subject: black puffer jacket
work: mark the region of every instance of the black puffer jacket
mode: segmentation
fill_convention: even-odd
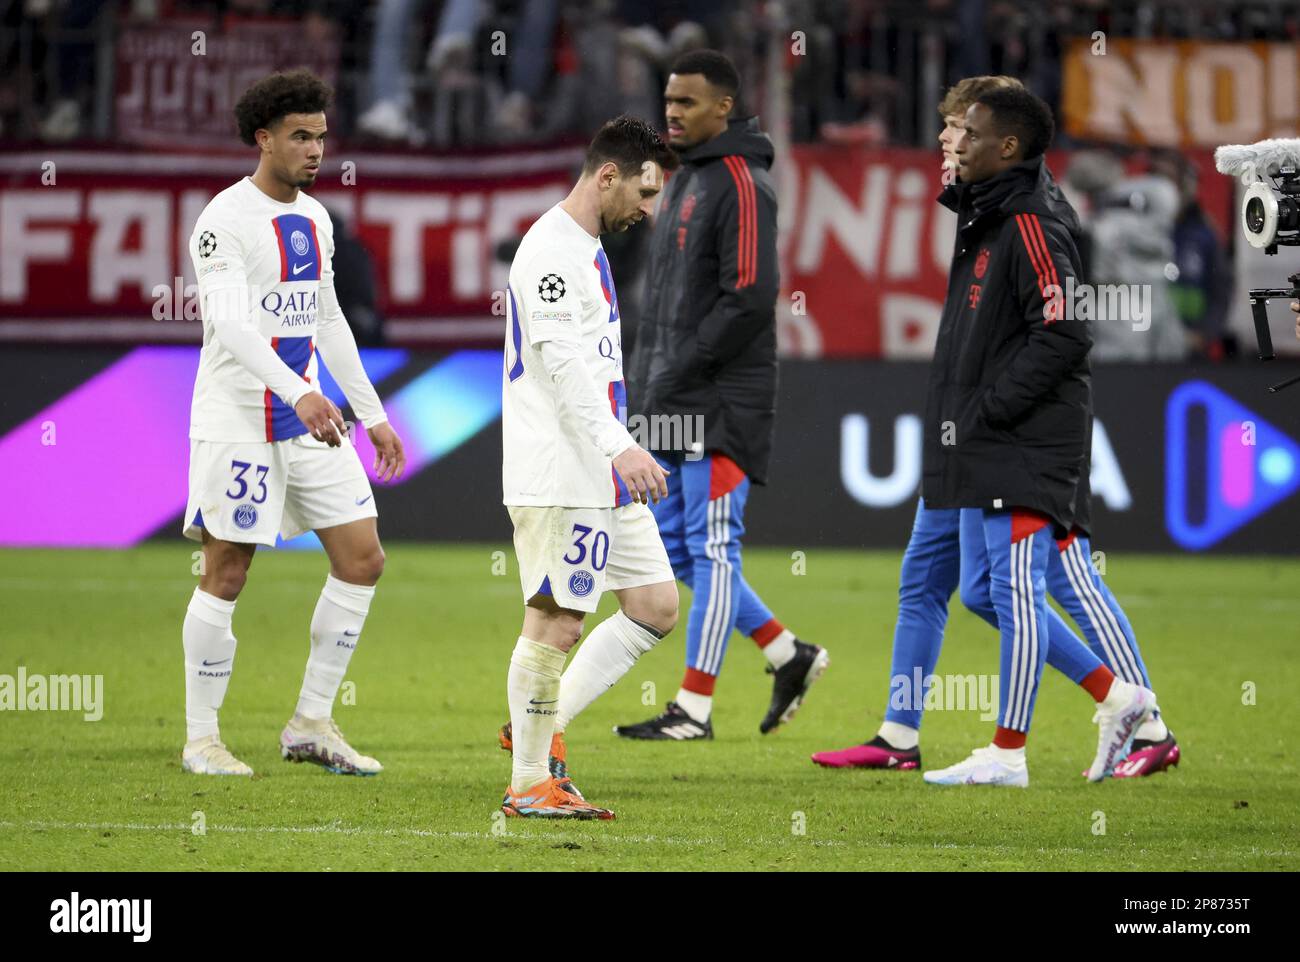
[[[775,305],[779,282],[776,247],[777,201],[770,170],[774,154],[772,143],[752,119],[731,121],[724,133],[681,154],[682,166],[669,180],[655,221],[640,322],[626,377],[630,414],[703,416],[705,451],[729,455],[754,483],[765,484],[771,448],[777,379]],[[650,432],[666,440],[673,432]]]
[[[1080,281],[1079,221],[1040,158],[1020,164],[983,183],[949,186],[938,200],[958,213],[958,232],[928,389],[923,464],[923,496],[928,507],[1030,508],[1050,516],[1062,533],[1078,520],[1082,472],[1087,470],[1091,430],[1090,333],[1088,322],[1074,319],[1064,296],[1068,276]]]

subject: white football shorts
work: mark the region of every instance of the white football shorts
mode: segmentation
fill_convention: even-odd
[[[186,537],[201,542],[203,529],[223,541],[275,546],[277,534],[287,540],[305,532],[377,515],[371,485],[351,440],[345,437],[342,447],[332,447],[305,434],[294,438],[273,442],[217,442],[192,440],[189,473],[189,497],[182,528]]]
[[[507,506],[514,526],[514,542],[520,569],[521,586],[525,603],[539,593],[551,595],[560,608],[595,613],[604,592],[675,580],[654,516],[646,505],[634,503],[614,508],[574,508],[526,506]]]

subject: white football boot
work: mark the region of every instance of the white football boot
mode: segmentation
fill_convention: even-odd
[[[1111,775],[1117,765],[1127,757],[1138,728],[1157,708],[1155,694],[1148,689],[1116,678],[1105,700],[1098,704],[1093,721],[1099,725],[1099,738],[1096,756],[1087,773],[1088,781],[1097,782]]]
[[[182,766],[184,771],[198,774],[221,775],[250,776],[254,774],[250,766],[236,758],[215,734],[188,742],[184,747],[182,755]]]
[[[1018,765],[1007,764],[992,747],[976,748],[968,759],[944,769],[927,771],[922,774],[925,782],[940,785],[991,785],[1023,788],[1028,786],[1027,766],[1023,761]]]
[[[281,756],[287,761],[317,763],[336,774],[375,775],[384,769],[376,759],[360,754],[348,744],[333,719],[312,720],[295,714],[286,726],[280,737]]]

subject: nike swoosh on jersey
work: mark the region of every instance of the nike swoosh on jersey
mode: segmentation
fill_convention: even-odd
[[[299,265],[295,265],[292,272],[295,276],[305,270],[310,266],[310,262]]]
[[[355,500],[355,504],[359,506],[364,505],[373,495],[365,497],[367,498],[359,499]]]
[[[220,660],[211,662],[206,660],[206,659],[202,661],[203,666],[209,667],[219,665],[231,660],[230,658]]]

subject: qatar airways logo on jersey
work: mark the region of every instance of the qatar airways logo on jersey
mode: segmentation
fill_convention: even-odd
[[[302,289],[285,292],[274,288],[262,296],[258,285],[251,285],[248,291],[248,300],[242,302],[245,312],[252,303],[259,303],[264,311],[276,318],[283,328],[294,328],[314,325],[316,321],[317,291]],[[199,287],[195,284],[186,285],[182,277],[176,276],[171,285],[156,285],[152,292],[153,296],[152,315],[155,320],[200,320],[201,316]]]
[[[621,347],[621,332],[616,331],[613,338],[607,335],[600,338],[597,347],[598,355],[614,364],[617,379],[621,379],[623,375],[623,363]]]
[[[310,290],[291,290],[285,293],[277,289],[271,291],[262,298],[260,302],[262,309],[277,318],[282,327],[298,327],[316,324],[317,292],[314,288]]]

